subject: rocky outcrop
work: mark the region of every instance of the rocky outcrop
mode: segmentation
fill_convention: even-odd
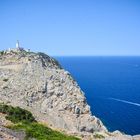
[[[22,132],[17,132],[2,126],[0,126],[0,140],[24,140],[25,138],[25,133],[21,131]]]
[[[0,101],[25,108],[31,111],[35,115],[38,120],[58,129],[66,130],[73,133],[83,133],[87,132],[92,133],[98,131],[107,131],[106,129],[100,120],[94,116],[91,115],[90,108],[85,99],[84,94],[76,82],[71,76],[68,72],[61,68],[57,61],[45,54],[41,53],[29,53],[25,51],[16,52],[12,51],[10,52],[6,52],[0,56]]]
[[[111,140],[136,140],[140,139],[140,136],[135,136],[135,137],[124,135],[119,132],[109,133],[106,128],[99,119],[91,115],[90,108],[86,101],[84,94],[80,88],[77,83],[72,77],[69,72],[65,71],[59,64],[56,60],[43,53],[37,53],[27,52],[23,50],[21,51],[15,51],[7,51],[0,53],[0,101],[15,106],[19,106],[28,110],[32,112],[38,121],[45,123],[50,126],[59,130],[64,130],[70,133],[83,136],[85,140],[98,138],[102,139]]]
[[[5,117],[6,116],[0,113],[0,140],[24,140],[26,135],[25,136],[25,132],[21,131],[15,131],[7,128],[6,126],[10,125],[11,123],[11,122],[6,120]]]

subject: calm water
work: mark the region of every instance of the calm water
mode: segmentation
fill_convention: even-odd
[[[140,57],[56,57],[64,68],[69,71],[85,93],[87,100],[88,104],[91,106],[91,110],[93,114],[100,118],[107,127],[108,129],[112,131],[117,129],[125,133],[134,135],[135,134],[140,134]]]

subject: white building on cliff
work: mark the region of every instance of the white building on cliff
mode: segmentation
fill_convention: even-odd
[[[16,50],[19,51],[23,51],[25,49],[21,47],[20,46],[19,41],[17,39],[16,46]]]

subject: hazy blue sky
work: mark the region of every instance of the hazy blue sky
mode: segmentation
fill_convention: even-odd
[[[23,47],[28,48],[34,51],[42,51],[47,53],[50,55],[140,55],[140,0],[0,0],[0,50],[11,47],[11,48],[15,46],[16,39],[19,39]]]

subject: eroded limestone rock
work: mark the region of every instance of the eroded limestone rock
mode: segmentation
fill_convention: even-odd
[[[27,109],[31,111],[36,117],[40,121],[46,122],[53,127],[60,129],[64,129],[74,133],[83,132],[81,133],[87,132],[92,133],[96,131],[107,131],[101,121],[91,115],[90,108],[87,103],[83,93],[78,85],[75,80],[71,77],[70,73],[61,68],[58,62],[54,59],[45,54],[41,53],[29,53],[22,51],[17,53],[13,52],[6,54],[1,55],[0,58],[0,100],[9,103],[13,105],[22,107]]]

